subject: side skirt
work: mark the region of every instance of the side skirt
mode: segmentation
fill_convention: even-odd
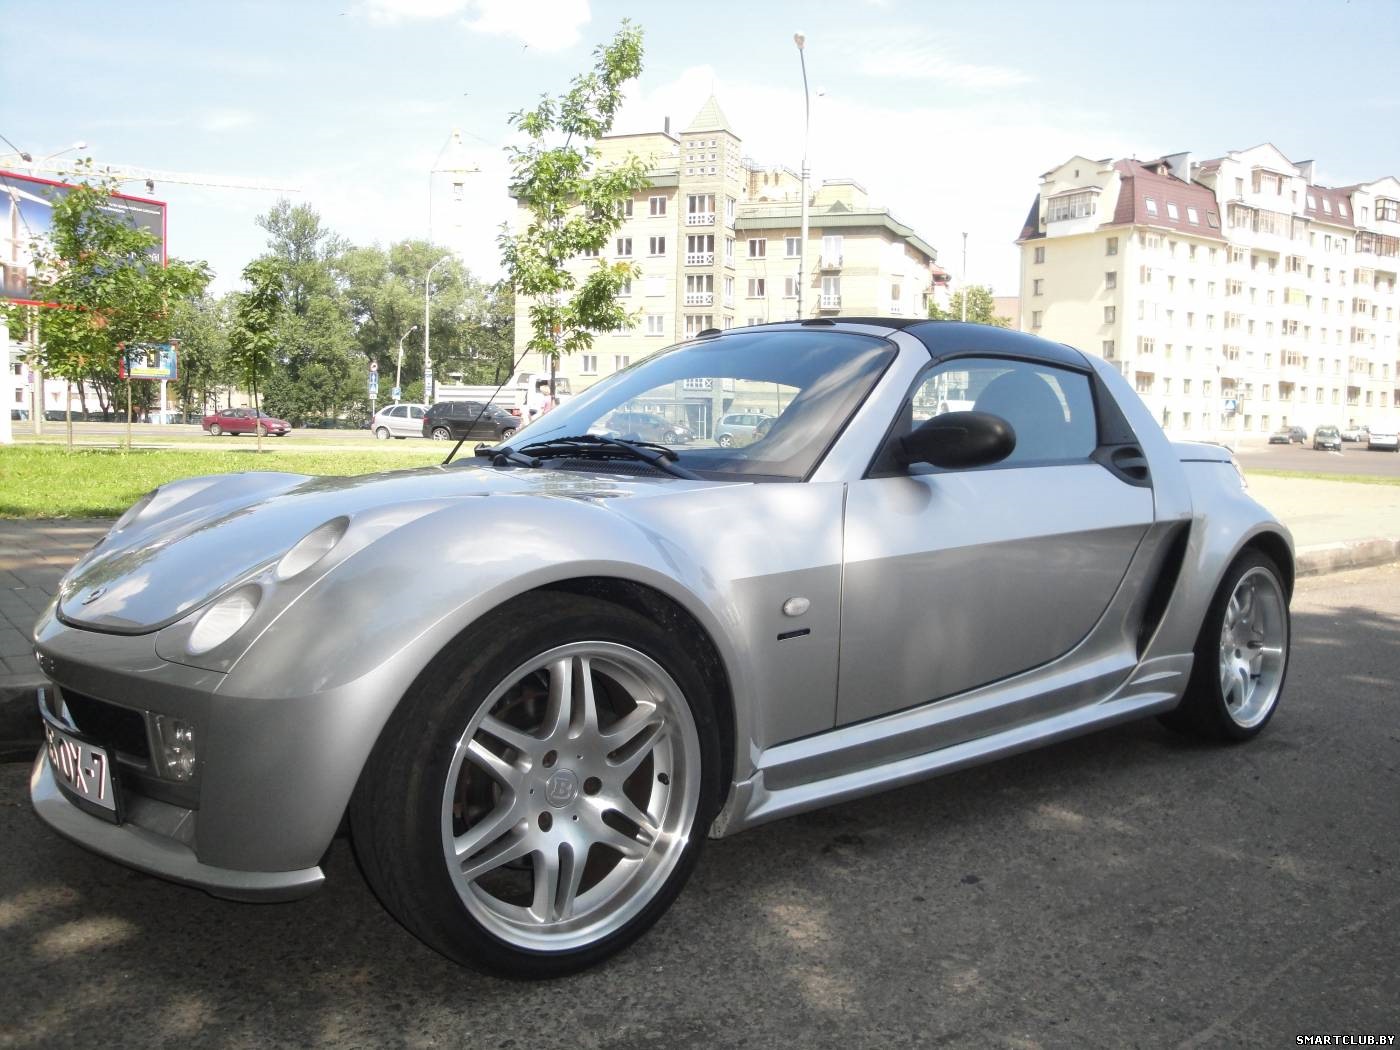
[[[1153,658],[1137,666],[1129,678],[1105,697],[995,732],[913,755],[889,756],[901,738],[920,737],[920,731],[939,724],[954,701],[942,700],[883,719],[839,728],[808,739],[768,749],[761,755],[755,775],[736,784],[710,831],[711,837],[724,837],[777,819],[851,800],[994,760],[1174,708],[1180,700],[1191,670],[1191,654]],[[877,750],[886,751],[881,760],[852,768],[851,758]],[[813,774],[808,778],[794,777],[799,770]]]

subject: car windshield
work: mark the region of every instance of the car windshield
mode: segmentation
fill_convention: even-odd
[[[876,337],[818,329],[737,331],[681,344],[661,351],[609,377],[519,431],[509,442],[517,450],[536,442],[588,434],[664,445],[676,453],[676,462],[704,477],[741,476],[748,480],[801,480],[810,473],[897,353],[892,343]],[[734,433],[723,422],[731,413],[771,418],[771,424]],[[597,462],[597,470],[608,470],[609,463]]]

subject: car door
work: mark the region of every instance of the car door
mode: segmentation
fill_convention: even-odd
[[[847,724],[953,696],[1049,662],[1072,649],[1092,628],[1116,592],[1140,541],[1153,521],[1153,494],[1145,472],[1118,469],[1102,439],[1089,372],[984,354],[935,364],[916,382],[868,476],[849,485],[846,510],[837,723]],[[942,470],[923,464],[899,469],[889,451],[894,440],[951,403],[966,403],[1009,420],[1016,433],[1015,451],[1000,463],[976,469]]]
[[[408,418],[404,424],[402,434],[406,437],[422,436],[423,421],[426,414],[425,409],[420,406],[408,406]]]
[[[252,423],[249,410],[241,409],[232,409],[228,414],[228,424],[226,428],[230,433],[242,433],[251,431]]]
[[[409,425],[406,406],[396,405],[386,410],[383,420],[391,435],[395,437],[404,436],[409,430]],[[421,429],[421,422],[418,427]]]

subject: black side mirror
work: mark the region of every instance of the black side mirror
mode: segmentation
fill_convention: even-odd
[[[920,424],[911,433],[896,441],[895,457],[904,466],[924,462],[943,468],[965,468],[989,465],[1005,459],[1015,449],[1016,437],[1011,424],[1002,417],[985,412],[964,411],[940,414]]]

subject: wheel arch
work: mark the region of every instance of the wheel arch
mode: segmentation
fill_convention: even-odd
[[[1242,553],[1249,550],[1257,550],[1264,554],[1277,564],[1282,574],[1286,598],[1291,600],[1296,574],[1293,551],[1288,541],[1280,532],[1268,529],[1258,532],[1245,541],[1231,559],[1231,563]]]

